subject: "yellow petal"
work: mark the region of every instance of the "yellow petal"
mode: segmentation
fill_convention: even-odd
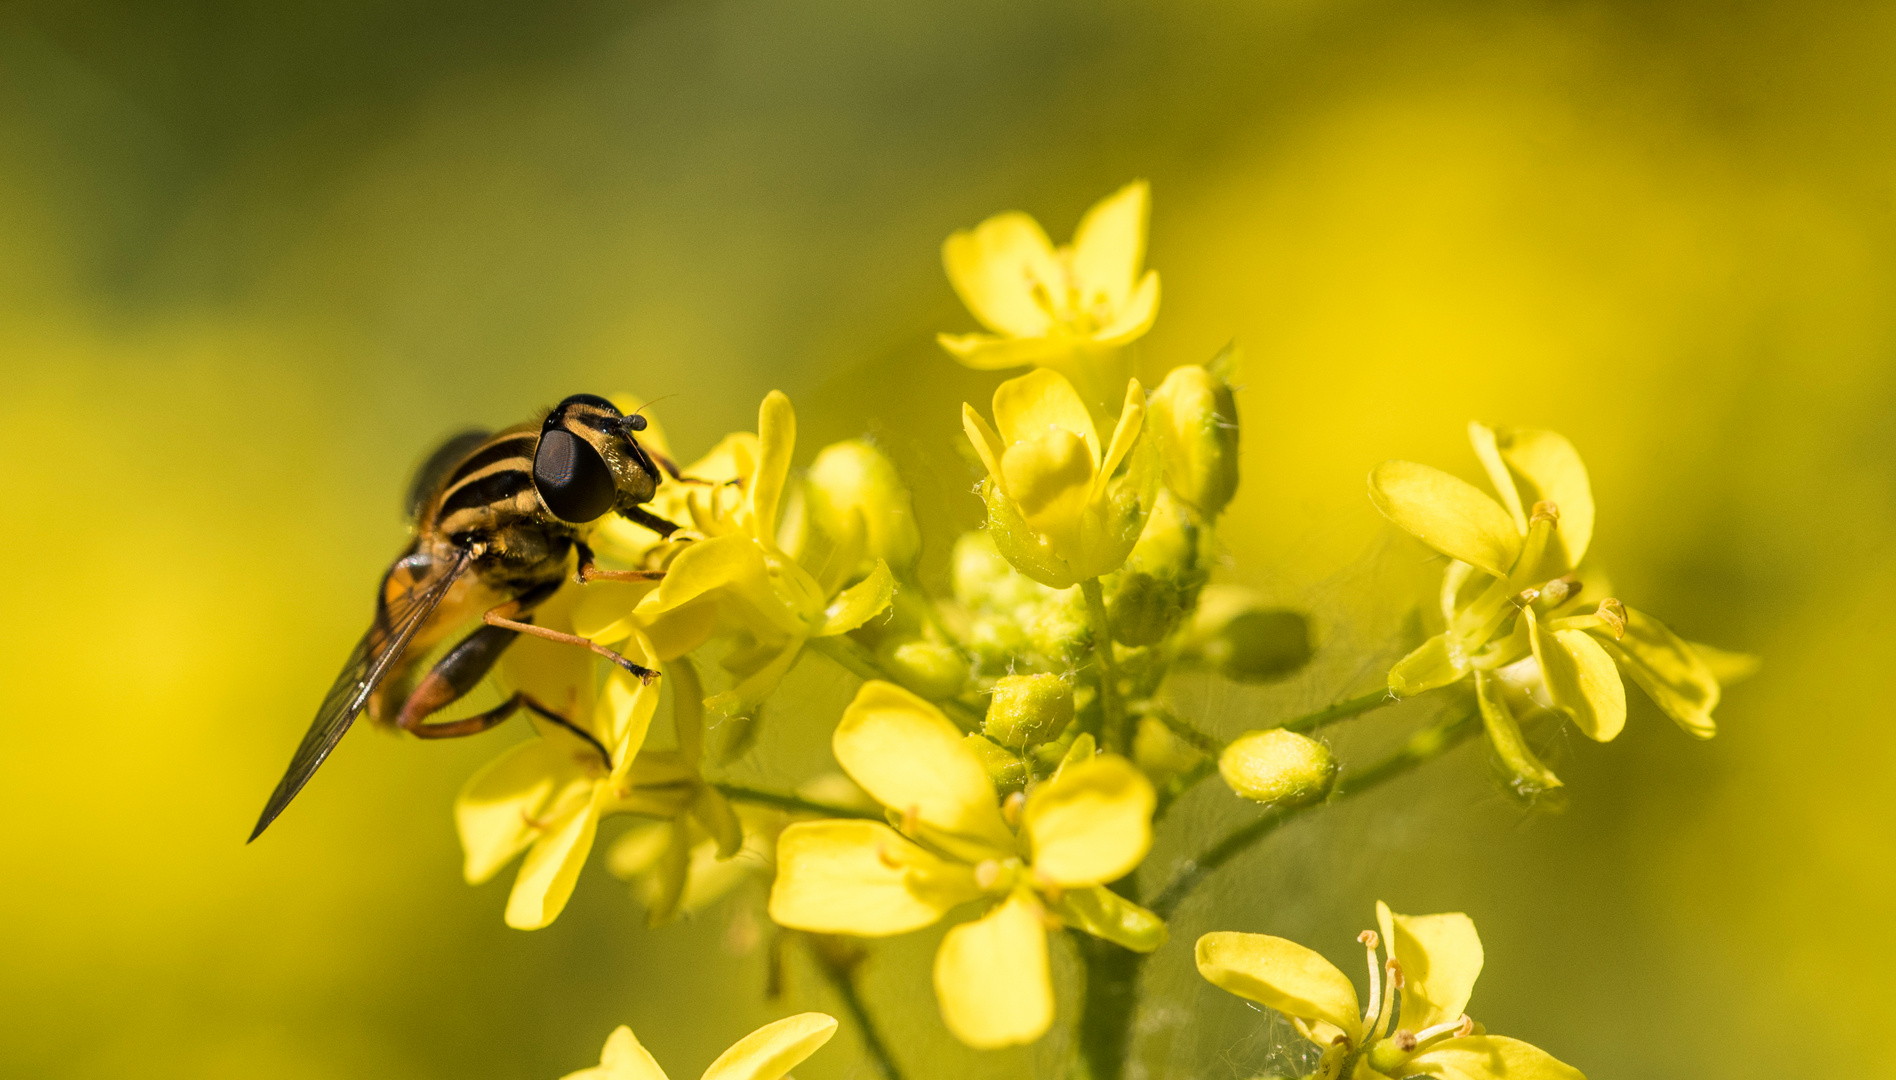
[[[1143,261],[1150,201],[1147,181],[1137,179],[1097,203],[1083,216],[1074,235],[1071,260],[1074,286],[1079,290],[1082,308],[1093,309],[1096,296],[1104,298],[1106,309],[1116,311],[1131,298],[1134,282]]]
[[[656,682],[648,685],[624,669],[613,666],[608,672],[594,710],[592,727],[596,735],[612,754],[616,773],[622,773],[644,744],[661,694],[661,686]],[[620,646],[621,653],[634,662],[656,670],[661,660],[641,632],[634,631],[630,638]]]
[[[800,656],[805,637],[793,637],[776,652],[768,655],[769,659],[754,671],[744,676],[737,685],[728,690],[705,699],[705,707],[726,717],[751,715],[779,684]]]
[[[934,923],[952,907],[980,895],[971,878],[881,823],[853,819],[792,823],[780,836],[777,849],[777,873],[769,898],[770,919],[782,926],[815,932],[884,936],[916,930]]]
[[[971,405],[964,403],[962,409],[964,431],[991,476],[997,478],[1001,475],[1000,462],[1007,449],[1006,444],[987,422]]]
[[[796,434],[795,413],[786,395],[773,389],[760,405],[758,433],[760,452],[748,493],[751,509],[753,535],[766,546],[773,546],[779,507],[790,467]]]
[[[954,335],[937,334],[938,343],[965,366],[979,370],[997,370],[1033,364],[1044,364],[1072,355],[1080,343],[1067,337],[1001,337],[985,334]]]
[[[456,825],[464,850],[464,875],[470,884],[484,883],[540,836],[541,830],[532,824],[551,808],[578,800],[580,790],[591,782],[586,764],[576,758],[580,751],[591,752],[579,740],[567,734],[564,739],[541,738],[518,744],[476,773],[464,786],[454,805]]]
[[[1056,900],[1047,900],[1048,910],[1064,924],[1141,953],[1152,952],[1165,943],[1168,936],[1165,924],[1157,915],[1102,886],[1067,891]]]
[[[609,1036],[602,1053],[600,1065],[568,1074],[561,1080],[667,1080],[663,1071],[636,1038],[628,1026],[621,1025]]]
[[[1048,966],[1047,932],[1032,901],[1017,893],[980,920],[955,927],[944,937],[934,964],[934,983],[943,1018],[952,1033],[969,1046],[986,1049],[1031,1042],[1045,1033],[1053,1020],[1054,1002]]]
[[[1392,522],[1441,553],[1476,566],[1496,576],[1505,576],[1520,552],[1521,538],[1506,510],[1471,485],[1451,475],[1425,465],[1403,461],[1388,461],[1377,466],[1370,474],[1370,496],[1377,507]]]
[[[1528,507],[1523,507],[1520,495],[1499,448],[1495,428],[1472,421],[1467,425],[1470,441],[1502,504],[1513,518],[1518,532],[1525,533],[1528,526]]]
[[[638,614],[648,619],[673,610],[716,589],[741,584],[752,586],[761,584],[764,567],[756,544],[746,535],[728,535],[693,542],[672,562],[658,588],[639,603]],[[568,647],[568,652],[582,652]]]
[[[838,1026],[835,1019],[823,1013],[809,1012],[792,1016],[764,1026],[735,1043],[707,1069],[701,1080],[779,1080],[828,1041]]]
[[[1451,684],[1464,676],[1468,670],[1465,663],[1457,663],[1448,650],[1445,634],[1436,634],[1391,667],[1387,682],[1389,692],[1398,697],[1406,697]]]
[[[1013,836],[1000,814],[996,792],[979,760],[962,745],[962,733],[928,702],[890,682],[872,681],[864,684],[846,710],[833,736],[833,755],[853,780],[884,806],[954,836],[977,840],[1004,849],[1013,847]]]
[[[1115,318],[1095,332],[1092,341],[1105,346],[1121,346],[1143,336],[1155,322],[1160,299],[1160,277],[1155,269],[1146,273],[1130,298],[1117,312]]]
[[[892,573],[882,559],[877,559],[874,568],[868,577],[840,593],[825,609],[823,623],[815,631],[813,636],[824,637],[845,633],[859,627],[888,608],[893,600],[895,585]]]
[[[1034,878],[1063,887],[1082,887],[1112,882],[1130,872],[1142,860],[1152,844],[1150,822],[1156,801],[1151,783],[1131,762],[1117,755],[1102,755],[1063,767],[1056,778],[1038,786],[1025,804],[1022,827],[1031,842]]]
[[[1622,731],[1626,717],[1625,691],[1617,667],[1604,649],[1585,632],[1577,630],[1550,630],[1542,625],[1532,607],[1525,609],[1531,644],[1551,699],[1588,737],[1601,742],[1610,741]]]
[[[623,880],[628,880],[651,871],[656,867],[670,842],[673,825],[669,822],[648,822],[631,827],[613,843],[606,854],[606,866],[609,873]]]
[[[1595,510],[1587,471],[1575,449],[1564,437],[1552,431],[1499,429],[1495,433],[1498,450],[1512,472],[1522,505],[1529,514],[1537,501],[1554,502],[1560,515],[1555,537],[1535,576],[1542,579],[1558,576],[1577,566],[1587,550],[1594,525]]]
[[[1379,924],[1390,954],[1401,964],[1405,981],[1400,998],[1402,1027],[1413,1032],[1457,1019],[1463,1014],[1484,960],[1483,948],[1471,919],[1461,913],[1408,916],[1395,914],[1380,900],[1377,906]]]
[[[1218,931],[1199,938],[1196,949],[1198,971],[1216,986],[1297,1019],[1325,1022],[1356,1038],[1363,1024],[1354,988],[1347,977],[1316,952],[1289,940],[1265,935]]]
[[[1689,647],[1699,656],[1722,689],[1751,677],[1761,668],[1762,660],[1760,656],[1727,650],[1697,642],[1688,642]]]
[[[1711,715],[1721,695],[1719,684],[1701,655],[1659,621],[1635,609],[1627,608],[1625,633],[1617,639],[1607,631],[1590,632],[1608,654],[1614,658],[1659,707],[1676,721],[1684,730],[1698,738],[1711,738],[1717,731]]]
[[[610,785],[599,782],[588,800],[553,823],[529,851],[511,891],[505,914],[506,924],[516,929],[537,929],[548,925],[557,918],[570,897],[578,876],[592,847],[601,810],[612,794]]]
[[[1080,437],[1088,446],[1091,462],[1100,461],[1100,445],[1091,417],[1079,395],[1067,378],[1054,371],[1041,369],[1002,383],[993,397],[993,412],[996,427],[1007,445],[1036,438],[1052,429],[1064,430]]]
[[[1486,1035],[1452,1039],[1417,1055],[1406,1066],[1412,1072],[1445,1080],[1586,1080],[1582,1073],[1529,1044],[1509,1038]]]
[[[1476,671],[1476,684],[1479,707],[1490,743],[1499,758],[1511,775],[1511,786],[1518,796],[1530,798],[1544,791],[1562,786],[1562,782],[1529,750],[1519,726],[1504,698],[1504,688],[1500,679],[1485,671]]]
[[[953,287],[974,316],[990,329],[1014,337],[1032,338],[1045,335],[1053,323],[1046,303],[1064,290],[1065,275],[1049,239],[1035,220],[1024,213],[1010,212],[990,217],[972,230],[956,231],[943,245],[943,264]],[[1043,294],[1037,300],[1035,287]]]
[[[1098,497],[1143,431],[1146,412],[1145,392],[1137,379],[1131,379],[1128,383],[1122,409],[1095,480],[1094,497]]]
[[[1028,522],[1044,533],[1070,534],[1076,530],[1078,518],[1094,489],[1096,462],[1090,449],[1078,435],[1065,429],[1051,428],[1009,445],[1001,460],[1000,478],[1007,492]]]

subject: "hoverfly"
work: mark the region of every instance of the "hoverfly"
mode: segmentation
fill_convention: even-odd
[[[603,397],[580,394],[563,399],[539,424],[525,423],[490,434],[471,430],[448,439],[417,470],[407,499],[415,538],[383,577],[373,622],[345,663],[249,837],[258,837],[296,796],[365,708],[372,718],[429,739],[471,735],[492,728],[523,707],[570,730],[610,757],[591,735],[522,691],[492,709],[452,721],[429,723],[427,718],[476,688],[518,634],[530,634],[592,650],[650,684],[657,673],[583,637],[533,625],[531,612],[564,585],[568,555],[577,551],[577,580],[655,580],[662,572],[597,570],[585,539],[594,523],[614,512],[667,538],[679,527],[645,509],[661,481],[660,470],[681,481],[674,464],[636,441],[647,422],[639,414],[626,415]],[[478,614],[482,622],[417,679],[410,679],[414,666],[459,625]]]

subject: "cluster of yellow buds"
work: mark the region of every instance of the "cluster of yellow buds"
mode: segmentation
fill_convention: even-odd
[[[1222,574],[1217,528],[1239,489],[1238,352],[1169,370],[1148,394],[1128,351],[1158,316],[1158,273],[1143,267],[1150,192],[1140,181],[1093,206],[1069,246],[1056,247],[1026,214],[1007,213],[949,237],[942,254],[950,280],[986,331],[939,338],[948,353],[974,369],[1032,368],[999,382],[986,409],[960,408],[986,524],[932,549],[895,462],[868,438],[832,443],[795,470],[796,415],[781,392],[762,401],[756,431],[734,433],[661,487],[652,509],[684,527],[667,538],[615,519],[591,537],[600,557],[653,575],[565,590],[535,616],[663,672],[650,686],[614,669],[601,680],[588,654],[530,638],[506,655],[501,675],[559,711],[536,719],[537,735],[471,779],[455,808],[471,883],[485,880],[524,853],[505,916],[517,928],[545,927],[566,905],[604,817],[637,816],[605,859],[634,889],[654,925],[747,894],[787,940],[803,940],[845,990],[866,1045],[896,1075],[849,978],[863,947],[835,942],[909,934],[948,920],[929,978],[946,1028],[970,1047],[991,1048],[1038,1041],[1057,1019],[1050,934],[1069,930],[1087,970],[1076,1051],[1098,1080],[1122,1074],[1140,958],[1168,943],[1167,920],[1198,881],[1282,822],[1437,757],[1483,728],[1512,790],[1531,797],[1561,784],[1529,746],[1522,721],[1568,720],[1593,740],[1612,740],[1627,719],[1624,673],[1691,734],[1709,738],[1720,691],[1746,660],[1686,641],[1614,596],[1588,552],[1595,515],[1588,476],[1571,444],[1554,432],[1469,428],[1497,497],[1427,465],[1388,461],[1370,473],[1371,499],[1391,521],[1448,558],[1436,630],[1367,695],[1221,739],[1194,721],[1181,684],[1271,682],[1296,675],[1316,652],[1307,617]],[[1316,1050],[1322,1080],[1410,1076],[1575,1080],[1581,1074],[1528,1044],[1487,1035],[1463,1013],[1484,956],[1466,915],[1398,916],[1379,903],[1366,1009],[1348,979],[1313,952],[1282,938],[1216,932],[1197,939],[1198,969],[1214,984],[1283,1013]],[[758,717],[794,667],[812,653],[862,679],[827,739],[840,774],[777,792],[732,779],[761,754]],[[1173,863],[1163,888],[1139,878],[1169,806],[1214,773],[1253,818],[1207,850]],[[1382,762],[1349,772],[1317,728],[1435,690],[1452,706]],[[753,1032],[705,1075],[775,1080],[829,1037],[835,1021],[808,1013]],[[619,1029],[590,1078],[663,1078],[629,1030]],[[671,737],[647,740],[663,696],[670,697]],[[669,456],[656,422],[643,436]]]

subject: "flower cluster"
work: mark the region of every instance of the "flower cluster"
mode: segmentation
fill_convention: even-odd
[[[455,809],[470,883],[486,880],[524,853],[505,912],[509,926],[541,928],[561,913],[605,819],[640,818],[610,846],[609,869],[633,883],[651,923],[705,911],[753,880],[773,926],[773,956],[799,940],[837,986],[887,1076],[898,1072],[852,981],[867,941],[951,923],[934,955],[931,984],[947,1031],[977,1049],[1035,1042],[1056,1023],[1055,950],[1071,946],[1087,968],[1074,1047],[1092,1077],[1115,1080],[1131,1048],[1140,959],[1170,941],[1167,923],[1196,884],[1284,821],[1428,762],[1484,729],[1513,791],[1531,797],[1561,784],[1530,747],[1522,723],[1568,723],[1604,743],[1628,717],[1624,675],[1692,735],[1710,737],[1714,705],[1746,659],[1687,642],[1614,595],[1590,552],[1595,504],[1575,449],[1554,432],[1470,426],[1496,498],[1427,465],[1388,461],[1370,472],[1371,500],[1392,522],[1448,558],[1435,631],[1365,694],[1220,738],[1179,704],[1176,675],[1259,683],[1293,675],[1314,653],[1307,619],[1224,576],[1218,528],[1240,484],[1236,350],[1167,371],[1148,392],[1128,351],[1158,316],[1158,272],[1143,268],[1150,193],[1141,181],[1088,210],[1070,246],[1055,247],[1031,217],[1007,213],[950,236],[942,251],[949,278],[985,332],[940,335],[946,352],[974,369],[1030,368],[996,385],[986,411],[964,403],[959,414],[985,527],[941,540],[949,590],[932,595],[918,566],[928,543],[897,467],[873,441],[855,438],[823,448],[798,472],[795,412],[781,392],[764,398],[755,432],[735,432],[660,487],[651,509],[683,527],[667,537],[615,518],[589,536],[597,555],[652,580],[596,580],[566,590],[535,612],[542,625],[612,647],[663,676],[649,685],[552,641],[522,640],[503,660],[502,675],[559,713],[469,781]],[[1366,1008],[1348,979],[1313,952],[1282,938],[1216,932],[1197,939],[1198,969],[1214,984],[1283,1013],[1317,1049],[1316,1077],[1564,1080],[1581,1074],[1528,1044],[1485,1034],[1463,1011],[1484,957],[1465,915],[1399,916],[1379,904]],[[813,653],[862,680],[828,734],[834,773],[785,792],[754,786],[758,719],[794,665]],[[1195,856],[1142,871],[1170,804],[1214,774],[1252,818]],[[706,1077],[774,1080],[828,1038],[836,1022],[810,1013],[758,1030],[719,1060]],[[1442,704],[1387,759],[1341,762],[1317,729],[1427,693]],[[628,1029],[619,1029],[590,1078],[663,1078]],[[662,699],[670,698],[671,736],[648,739]],[[670,458],[656,422],[642,437]]]

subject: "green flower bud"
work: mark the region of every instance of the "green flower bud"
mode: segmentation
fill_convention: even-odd
[[[1259,802],[1290,806],[1302,805],[1323,799],[1333,787],[1338,765],[1326,746],[1302,735],[1279,728],[1247,733],[1231,743],[1220,757],[1219,770],[1227,785],[1239,795]]]
[[[1025,761],[1021,756],[978,734],[970,734],[964,738],[964,744],[980,761],[991,780],[1002,794],[1023,790],[1029,775]]]
[[[1268,607],[1250,590],[1235,586],[1210,586],[1203,591],[1193,625],[1193,649],[1228,678],[1240,682],[1266,682],[1281,679],[1308,664],[1313,652],[1308,623],[1303,614],[1285,609]]]
[[[1049,590],[1034,603],[1022,606],[1017,613],[1034,651],[1055,662],[1085,651],[1090,647],[1090,632],[1082,594],[1078,588],[1061,591]]]
[[[897,570],[912,566],[919,552],[920,539],[909,493],[888,457],[866,440],[854,439],[833,444],[821,450],[809,470],[810,511],[818,526],[833,537],[847,535],[851,514],[861,514],[868,555],[882,559]]]
[[[1173,778],[1189,771],[1205,758],[1205,754],[1173,732],[1167,724],[1152,716],[1140,717],[1133,740],[1132,760],[1155,784],[1163,784]]]
[[[894,676],[896,682],[922,697],[939,701],[953,696],[963,687],[969,674],[969,664],[959,651],[950,646],[921,639],[887,641],[876,653],[884,669]]]
[[[1239,477],[1237,410],[1232,389],[1223,379],[1202,367],[1188,366],[1173,369],[1148,402],[1150,430],[1157,436],[1163,459],[1163,476],[1166,487],[1207,519],[1215,518],[1233,498]]]
[[[1060,734],[1075,716],[1073,686],[1060,676],[1050,674],[1007,675],[996,681],[983,729],[989,738],[1005,746],[1022,747],[1044,742]]]
[[[953,547],[951,575],[953,591],[957,602],[971,611],[1010,609],[1035,600],[1044,591],[1041,586],[1016,572],[994,545],[993,539],[984,529],[961,534]]]

